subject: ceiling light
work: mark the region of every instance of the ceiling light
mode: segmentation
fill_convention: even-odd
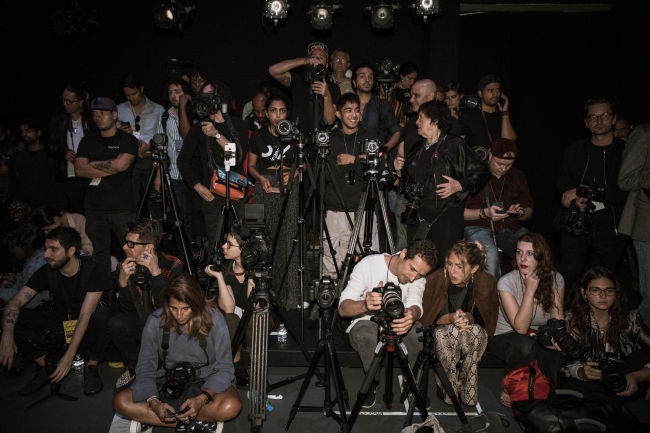
[[[181,32],[183,29],[183,25],[193,17],[195,9],[195,6],[192,4],[173,1],[167,4],[161,4],[154,7],[154,21],[157,28],[166,29],[177,27]]]
[[[287,18],[288,8],[291,6],[284,0],[266,0],[265,3],[265,7],[263,11],[263,17],[273,19],[274,25],[277,25],[279,19],[283,19]]]

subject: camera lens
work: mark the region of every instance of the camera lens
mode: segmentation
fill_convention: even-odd
[[[285,136],[290,134],[292,130],[292,126],[291,122],[285,119],[286,120],[281,120],[277,123],[276,128],[276,133],[282,136]]]
[[[178,398],[183,389],[185,385],[182,381],[173,378],[166,381],[163,385],[162,392],[165,397],[172,399]]]
[[[384,310],[388,316],[392,319],[397,319],[403,317],[404,313],[404,305],[401,298],[401,294],[396,290],[385,290],[383,297]]]

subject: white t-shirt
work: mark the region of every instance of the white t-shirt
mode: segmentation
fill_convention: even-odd
[[[499,279],[498,284],[498,290],[504,292],[508,293],[514,296],[518,304],[521,305],[523,298],[523,290],[521,278],[518,270],[514,270]],[[500,301],[498,318],[495,335],[505,334],[514,330],[508,319]],[[533,313],[532,321],[529,327],[536,330],[540,326],[545,325],[552,315],[544,312],[541,305],[537,305],[536,309]],[[555,284],[552,290],[557,291],[564,288],[564,280],[561,274],[555,272]]]
[[[366,293],[370,291],[382,280],[384,287],[389,281],[400,286],[402,291],[402,298],[405,308],[416,306],[423,312],[422,301],[426,281],[425,278],[420,278],[412,283],[400,284],[398,278],[388,270],[388,266],[384,257],[389,256],[384,254],[377,254],[364,257],[355,267],[351,275],[347,285],[341,294],[339,304],[348,299],[355,301],[365,300]],[[369,320],[374,314],[368,313],[364,313],[355,317],[346,332],[350,331],[357,321],[362,320]],[[394,256],[393,261],[397,261],[398,257]],[[420,316],[414,319],[419,320]]]
[[[84,135],[82,124],[82,117],[80,116],[76,121],[72,119],[72,130],[68,129],[66,132],[67,138],[67,145],[69,150],[73,150],[76,154],[79,144]],[[74,177],[75,175],[74,164],[68,161],[67,164],[67,169],[68,177]]]

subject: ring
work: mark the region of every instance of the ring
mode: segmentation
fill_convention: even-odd
[[[192,421],[192,417],[190,415],[188,418],[189,423],[190,422]]]

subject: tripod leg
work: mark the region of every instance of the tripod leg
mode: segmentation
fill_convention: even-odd
[[[348,419],[350,431],[352,429],[361,409],[363,403],[370,389],[371,385],[380,366],[380,364],[386,352],[386,342],[381,341],[375,353],[375,355],[357,395],[357,399]]]
[[[393,393],[392,389],[393,385],[393,351],[387,351],[386,360],[385,386],[384,400],[385,406],[387,410],[391,410],[392,408]]]
[[[146,186],[144,190],[136,216],[136,218],[141,218],[145,203],[148,201],[149,192],[151,189],[157,168],[159,167],[159,162],[154,160],[153,167],[152,172],[151,172]]]
[[[443,367],[437,357],[433,365],[442,383],[444,388],[451,400],[460,420],[463,425],[467,425],[468,421],[463,409],[459,402],[455,392],[453,388]]]
[[[250,390],[249,397],[249,417],[251,421],[251,429],[260,428],[266,417],[267,374],[268,338],[268,321],[269,315],[268,306],[262,311],[255,312],[253,319],[253,337],[251,359]]]
[[[347,433],[351,430],[347,420],[346,411],[346,406],[349,410],[349,403],[347,393],[342,378],[341,372],[336,353],[334,342],[332,341],[330,335],[330,341],[328,341],[327,346],[328,353],[327,354],[333,378],[335,390],[340,411],[340,425],[343,432]],[[330,412],[331,410],[331,402],[327,402],[330,404]]]
[[[416,365],[413,370],[416,385],[420,391],[423,400],[426,402],[426,392],[428,388],[428,374],[429,364],[428,357],[421,352],[420,351]],[[407,399],[409,407],[407,413],[403,426],[403,428],[411,425],[413,416],[415,410],[415,406],[414,402],[415,398],[414,394],[410,392],[410,386],[405,378],[405,394],[401,397],[405,397],[408,392],[408,397]]]
[[[415,400],[420,407],[420,413],[424,422],[428,416],[428,413],[426,407],[426,403],[423,398],[419,391],[412,371],[408,363],[405,347],[403,347],[403,343],[400,341],[398,345],[398,359],[400,363],[405,377],[414,395]]]
[[[319,360],[325,349],[325,340],[319,342],[305,377],[302,384],[295,402],[291,410],[290,414],[289,419],[285,428],[285,431],[288,431],[292,422],[300,408],[300,404],[308,387],[311,378],[317,366]]]
[[[366,183],[360,197],[360,202],[355,215],[355,222],[345,259],[343,260],[342,274],[337,291],[337,297],[339,296],[346,282],[347,276],[349,271],[351,259],[355,249],[355,245],[358,239],[368,194],[369,183]]]
[[[393,236],[390,224],[390,220],[388,216],[388,209],[385,196],[379,188],[375,180],[374,186],[377,187],[380,206],[384,222],[384,224],[391,254],[395,254],[395,245]]]
[[[165,203],[164,194],[165,190],[167,190],[171,200],[172,208],[175,220],[175,226],[178,230],[181,245],[187,261],[191,256],[189,248],[189,242],[186,230],[184,227],[184,221],[182,221],[180,217],[178,199],[177,201],[176,193],[172,184],[168,166],[169,160],[163,158],[160,170],[161,170],[161,181],[163,196],[163,217],[166,218],[166,214],[164,207]],[[194,275],[193,266],[188,262],[188,270],[190,275]],[[191,210],[187,209],[184,211],[188,212]]]
[[[248,300],[243,313],[239,324],[236,330],[235,334],[231,343],[231,348],[233,359],[242,343],[245,333],[246,329],[251,318],[253,313],[254,305],[254,301],[251,295]],[[248,342],[246,343],[250,344],[253,342]]]

